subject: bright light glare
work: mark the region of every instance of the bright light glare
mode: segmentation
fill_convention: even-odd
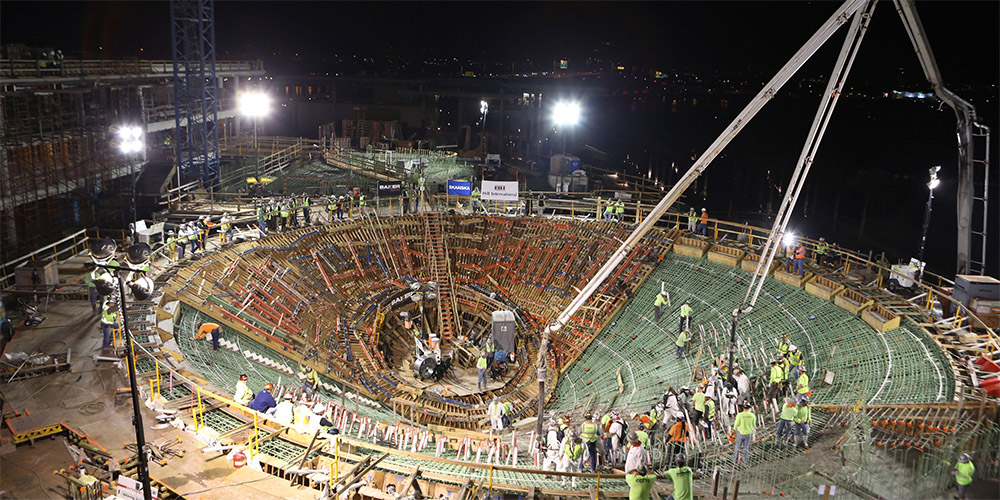
[[[120,151],[126,154],[135,153],[141,151],[144,145],[142,138],[143,133],[141,128],[137,126],[122,126],[117,130],[118,140],[118,147]]]
[[[553,121],[558,125],[573,125],[579,122],[581,111],[579,103],[571,102],[560,102],[555,105],[553,112]]]
[[[940,184],[940,179],[939,179],[935,177],[931,179],[931,180],[928,184],[929,189],[933,190],[934,189]]]
[[[783,238],[783,242],[785,246],[790,246],[794,244],[795,242],[795,237],[794,233],[786,233]]]
[[[483,100],[481,100],[481,106],[480,111],[482,114],[486,114],[488,110],[488,105],[487,101]]]
[[[267,115],[270,105],[270,100],[269,96],[263,93],[255,92],[248,92],[240,95],[239,100],[239,105],[240,113],[249,117],[257,117]]]

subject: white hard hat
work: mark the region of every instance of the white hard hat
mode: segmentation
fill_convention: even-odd
[[[703,212],[707,212],[707,209],[706,208],[702,208],[701,212],[702,211]]]
[[[792,351],[797,351],[797,347],[794,345],[790,345],[789,350]]]
[[[324,411],[325,407],[324,405],[318,402],[312,407],[312,412],[315,413],[321,413]]]

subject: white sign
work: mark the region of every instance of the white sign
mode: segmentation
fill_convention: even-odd
[[[518,201],[518,181],[492,181],[482,180],[481,198],[484,200],[505,201]]]
[[[144,500],[142,485],[139,481],[134,480],[123,475],[119,475],[117,485],[116,498],[126,500]],[[151,499],[158,500],[158,488],[151,486]]]
[[[836,490],[836,485],[820,485],[818,488],[818,494],[822,496],[827,495],[827,489],[829,489],[829,496],[835,496]]]

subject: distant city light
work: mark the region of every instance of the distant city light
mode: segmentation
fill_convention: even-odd
[[[141,151],[143,147],[142,137],[143,133],[141,128],[137,126],[123,126],[117,130],[118,140],[118,148],[122,153],[129,154]]]
[[[268,113],[270,105],[270,98],[266,94],[258,92],[248,92],[240,95],[239,100],[239,105],[240,113],[245,116],[254,117],[263,116]]]
[[[553,121],[558,125],[574,125],[579,122],[581,110],[579,103],[573,102],[560,102],[555,105],[553,112]]]

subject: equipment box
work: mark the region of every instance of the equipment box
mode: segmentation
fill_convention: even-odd
[[[58,263],[54,261],[44,260],[29,260],[17,267],[15,273],[15,282],[17,287],[29,287],[36,286],[55,285],[59,284],[58,269]]]
[[[492,314],[492,334],[498,348],[510,352],[515,352],[516,348],[516,320],[513,311],[494,311]]]
[[[955,284],[952,294],[952,301],[967,307],[971,307],[971,300],[977,298],[987,300],[1000,300],[1000,281],[995,278],[987,276],[971,275],[956,275]],[[948,310],[951,314],[955,313],[956,304],[952,304],[952,307]]]

